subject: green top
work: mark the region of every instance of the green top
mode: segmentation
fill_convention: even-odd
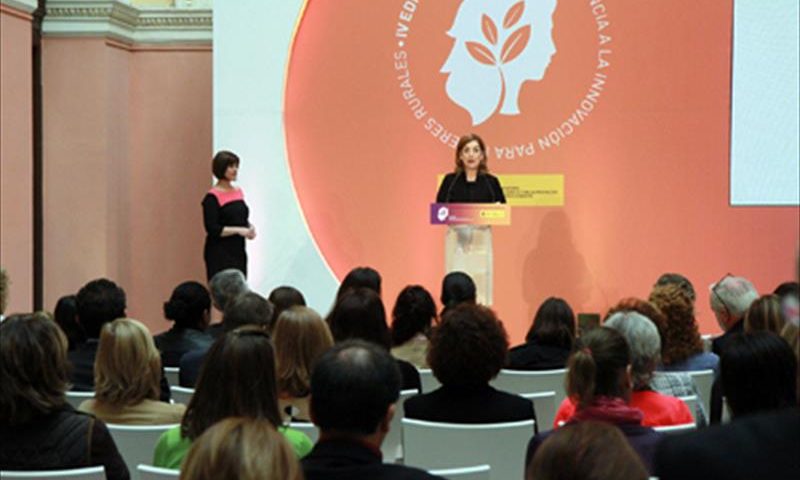
[[[190,448],[192,443],[190,439],[182,437],[180,431],[180,426],[176,426],[162,434],[157,443],[155,449],[153,464],[157,467],[173,469],[179,469]],[[278,428],[292,447],[298,458],[302,458],[311,451],[313,444],[307,435],[303,432],[282,426]]]

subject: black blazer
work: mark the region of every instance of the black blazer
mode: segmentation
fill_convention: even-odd
[[[712,352],[716,354],[721,358],[723,352],[727,343],[732,336],[738,333],[742,333],[744,330],[744,320],[740,320],[735,324],[723,334],[717,337],[712,340]]]
[[[181,357],[187,352],[198,349],[208,349],[215,339],[208,334],[194,328],[182,328],[174,326],[173,328],[154,337],[155,345],[161,353],[162,364],[167,367],[179,367]]]
[[[532,341],[515,347],[509,351],[507,368],[514,370],[544,370],[561,369],[565,367],[570,353],[570,349],[547,345],[540,344],[536,341]]]
[[[394,464],[383,464],[380,452],[372,449],[368,445],[353,441],[341,439],[319,441],[308,455],[301,460],[302,466],[306,480],[424,480],[440,478],[418,469]]]
[[[179,382],[180,386],[188,388],[195,388],[201,367],[208,351],[208,348],[204,349],[199,349],[188,352],[182,356],[179,366]]]

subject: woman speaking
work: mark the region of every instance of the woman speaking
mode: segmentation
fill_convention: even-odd
[[[254,239],[256,235],[255,228],[248,221],[249,213],[242,190],[232,184],[237,178],[240,160],[237,155],[229,151],[219,151],[212,160],[212,171],[217,180],[216,184],[208,191],[202,202],[205,229],[207,233],[204,250],[204,255],[208,281],[219,271],[230,268],[238,269],[247,275],[247,256],[245,250],[245,239]]]
[[[437,194],[436,203],[507,203],[502,189],[499,180],[488,172],[486,149],[484,142],[478,135],[470,134],[460,138],[455,151],[455,171],[445,176]],[[490,306],[492,302],[492,272],[493,268],[491,227],[487,225],[452,225],[447,232],[445,242],[445,268],[447,273],[454,271],[463,271],[471,276],[476,285],[477,302]]]

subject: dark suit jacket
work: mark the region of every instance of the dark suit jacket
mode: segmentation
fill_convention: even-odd
[[[439,479],[440,477],[433,476],[422,470],[394,464],[384,464],[380,453],[369,446],[355,441],[338,439],[319,441],[308,455],[300,461],[305,475],[306,480],[415,480]]]
[[[167,367],[178,367],[182,356],[189,351],[200,349],[208,349],[214,340],[211,336],[206,333],[196,329],[190,328],[181,328],[174,326],[173,328],[154,337],[155,344],[161,353],[162,364]]]
[[[711,424],[717,424],[721,422],[723,406],[721,385],[719,375],[717,375],[712,386],[709,415]],[[731,337],[737,334],[743,333],[744,329],[744,321],[740,320],[722,335],[715,338],[712,342],[712,349],[713,353],[717,354],[721,360],[722,353]]]
[[[570,349],[547,345],[540,344],[535,341],[514,347],[509,351],[507,368],[515,370],[542,370],[561,369],[565,367],[570,353]]]
[[[208,350],[207,348],[190,351],[183,355],[180,361],[179,374],[179,380],[180,386],[190,388],[195,388],[200,370],[207,354]]]
[[[655,460],[655,473],[661,480],[682,479],[722,479],[726,480],[753,479],[787,480],[800,478],[800,409],[784,411],[742,418],[725,425],[711,427],[686,434],[665,438],[657,449]]]
[[[726,344],[732,336],[738,333],[742,333],[744,330],[744,320],[740,320],[735,324],[723,334],[717,337],[712,340],[712,352],[716,354],[721,358],[723,352]]]
[[[417,389],[418,393],[422,391],[420,374],[416,367],[407,361],[396,359],[397,364],[401,374],[401,390]]]

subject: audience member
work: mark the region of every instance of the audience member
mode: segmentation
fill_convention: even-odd
[[[465,304],[450,309],[443,318],[441,324],[433,330],[428,360],[434,375],[442,385],[438,390],[409,398],[404,405],[406,417],[422,420],[455,423],[495,423],[535,419],[534,407],[531,401],[517,395],[497,390],[489,385],[490,380],[496,376],[505,363],[508,346],[507,334],[503,326],[490,309],[479,305]]]
[[[768,331],[779,335],[783,328],[785,322],[781,308],[780,300],[777,295],[772,294],[762,296],[755,300],[750,306],[744,316],[744,333],[753,333],[759,331]]]
[[[800,284],[797,282],[784,282],[775,289],[774,294],[778,296],[781,306],[781,310],[785,323],[793,323],[800,326]]]
[[[685,292],[693,305],[696,300],[696,293],[693,284],[688,278],[681,274],[677,273],[663,273],[657,280],[653,286],[653,290],[657,287],[669,285],[675,285]]]
[[[789,344],[798,360],[800,363],[800,328],[798,328],[798,325],[792,322],[787,322],[783,329],[782,328],[781,337]]]
[[[654,288],[650,295],[650,301],[664,314],[666,321],[664,325],[661,349],[661,359],[662,363],[659,369],[667,371],[691,371],[711,369],[716,369],[719,361],[717,355],[703,350],[703,346],[694,314],[694,305],[689,295],[680,286],[672,284]]]
[[[271,291],[268,297],[269,302],[273,305],[274,308],[272,317],[269,328],[271,334],[281,313],[287,309],[296,306],[306,306],[306,302],[304,297],[300,291],[293,287],[289,286],[279,286]]]
[[[5,309],[7,308],[9,285],[9,279],[6,271],[4,268],[0,268],[0,323],[4,320]]]
[[[724,350],[725,344],[731,336],[744,330],[743,318],[750,305],[758,298],[758,294],[751,282],[742,277],[737,277],[727,274],[718,282],[709,287],[710,294],[709,299],[711,309],[714,313],[720,327],[724,333],[712,340],[712,351],[719,356]]]
[[[269,421],[235,417],[222,420],[211,427],[198,437],[190,449],[180,473],[180,480],[214,480],[225,479],[248,480],[303,480],[302,471],[296,456],[288,443]]]
[[[76,295],[67,295],[61,297],[57,302],[54,311],[54,318],[56,322],[65,334],[68,340],[68,350],[73,351],[86,340],[86,335],[82,327],[78,321],[77,300]]]
[[[350,289],[342,295],[327,318],[327,322],[336,343],[351,339],[360,339],[372,342],[384,348],[389,352],[391,345],[391,336],[386,320],[386,313],[380,297],[375,291],[365,287]],[[402,390],[413,389],[421,390],[421,383],[419,374],[416,368],[408,362],[398,359],[397,363],[402,375]]]
[[[575,316],[572,309],[566,301],[560,298],[550,297],[542,303],[535,315],[531,326],[526,336],[526,343],[515,347],[509,351],[508,368],[515,370],[547,370],[564,368],[572,349],[575,338]]]
[[[319,357],[333,345],[333,338],[327,325],[317,312],[310,308],[302,306],[294,306],[283,311],[274,327],[273,337],[277,368],[277,384],[280,410],[284,417],[296,421],[310,422],[309,405],[310,383],[312,367]]]
[[[164,366],[173,367],[178,367],[182,356],[186,353],[193,350],[207,350],[213,342],[213,338],[205,332],[210,320],[211,299],[207,289],[200,283],[193,281],[188,281],[180,284],[173,291],[169,300],[163,304],[164,317],[174,322],[173,326],[167,331],[155,336],[155,344],[160,352]]]
[[[565,425],[570,425],[590,420],[610,423],[618,427],[638,454],[651,473],[654,452],[661,435],[650,428],[642,425],[643,413],[638,409],[628,405],[632,387],[630,350],[624,336],[612,328],[603,326],[592,330],[578,339],[577,348],[568,361],[567,394],[577,403],[577,411]],[[526,458],[527,466],[539,447],[553,431],[536,434],[530,441]]]
[[[381,289],[382,279],[379,273],[374,269],[370,267],[356,267],[349,272],[342,281],[336,295],[336,302],[350,289],[367,288],[375,292],[379,297],[382,293]]]
[[[457,271],[446,274],[443,279],[440,300],[443,306],[440,318],[443,317],[446,311],[462,303],[476,303],[476,287],[474,281],[467,273]]]
[[[619,429],[607,423],[591,421],[587,421],[561,428],[551,434],[542,444],[526,470],[526,480],[645,480],[649,477],[647,470],[636,453],[631,447]]]
[[[222,313],[223,318],[229,303],[240,295],[250,290],[244,274],[238,269],[231,268],[223,270],[215,274],[209,281],[209,288],[212,304],[215,309]],[[217,323],[209,326],[205,331],[215,339],[223,335],[225,331],[221,323]]]
[[[144,325],[134,319],[120,318],[104,325],[101,332],[95,363],[95,398],[84,401],[78,409],[92,414],[105,422],[113,424],[166,424],[180,422],[186,407],[181,404],[173,404],[159,401],[161,370],[161,359],[150,333]]]
[[[219,420],[233,416],[267,420],[287,438],[297,456],[301,457],[310,451],[311,443],[307,436],[301,432],[283,426],[278,406],[273,347],[264,328],[256,326],[246,326],[227,333],[213,344],[202,367],[195,392],[190,401],[180,425],[164,433],[156,445],[154,457],[155,466],[175,469],[179,468],[193,441]]]
[[[385,349],[371,343],[358,340],[352,340],[339,343],[322,355],[312,374],[311,385],[311,416],[320,431],[320,436],[311,453],[301,461],[306,480],[343,480],[426,479],[437,478],[421,470],[395,464],[383,463],[380,448],[389,429],[400,391],[401,377],[395,361]]]
[[[65,392],[69,386],[66,337],[55,323],[42,313],[22,315],[12,315],[0,324],[0,376],[2,383],[0,390],[0,470],[44,470],[77,468],[98,465],[104,466],[106,478],[113,480],[127,480],[129,473],[104,423],[90,415],[76,411],[65,401]]]
[[[429,346],[429,336],[431,327],[437,316],[436,306],[432,297],[426,289],[419,285],[411,285],[404,288],[397,297],[392,313],[392,323],[391,327],[392,345],[391,353],[396,358],[404,360],[419,368],[429,368],[426,359]]]

